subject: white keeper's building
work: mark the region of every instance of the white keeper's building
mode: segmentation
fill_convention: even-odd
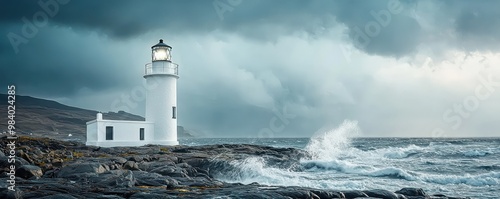
[[[164,43],[161,39],[158,44],[152,46],[152,63],[145,64],[145,72],[144,76],[147,85],[153,85],[146,88],[146,108],[145,121],[104,120],[101,113],[98,113],[96,119],[86,123],[87,127],[87,138],[86,145],[91,145],[104,147],[127,146],[141,146],[149,144],[164,145],[178,145],[177,134],[177,91],[178,65],[171,62],[171,53],[172,47]]]

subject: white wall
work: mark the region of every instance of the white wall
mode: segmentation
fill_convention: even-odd
[[[178,145],[177,136],[177,119],[172,117],[172,107],[177,107],[177,82],[178,76],[174,74],[165,74],[163,71],[157,72],[153,70],[152,74],[145,75],[147,85],[157,85],[147,90],[146,103],[146,121],[154,123],[155,133],[153,144],[166,145]],[[153,62],[153,69],[158,67],[162,66],[163,62]]]
[[[86,144],[90,145],[106,147],[123,146],[142,146],[151,143],[154,139],[154,128],[153,123],[149,122],[139,121],[132,121],[110,120],[95,120],[87,123],[87,140]],[[106,126],[113,126],[113,140],[106,140]],[[145,133],[144,140],[140,140],[140,128],[144,128]]]
[[[87,142],[91,141],[92,142],[98,141],[97,140],[97,125],[96,120],[91,121],[87,122],[87,130],[86,128],[87,134]]]
[[[142,146],[147,144],[168,145],[178,145],[177,136],[177,118],[173,118],[173,107],[177,107],[177,80],[179,77],[176,73],[177,65],[173,63],[165,61],[154,61],[150,70],[146,69],[146,74],[144,77],[148,86],[146,100],[146,121],[131,121],[109,120],[102,120],[102,113],[97,113],[97,119],[87,123],[87,145],[92,145],[104,147],[125,146]],[[113,140],[106,140],[106,126],[113,126]],[[140,128],[145,128],[145,139],[140,141]]]

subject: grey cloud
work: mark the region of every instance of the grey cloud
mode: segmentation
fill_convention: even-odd
[[[496,1],[401,1],[403,12],[391,15],[391,22],[380,29],[380,34],[370,37],[369,45],[363,46],[356,45],[356,27],[364,31],[366,24],[377,21],[371,13],[387,9],[387,1],[355,1],[242,0],[241,4],[233,6],[233,10],[224,13],[224,20],[220,19],[211,0],[147,1],[73,1],[61,6],[60,11],[29,43],[22,46],[19,54],[15,54],[6,35],[10,32],[19,33],[22,25],[21,17],[29,18],[41,10],[36,1],[3,1],[0,7],[0,36],[1,77],[0,86],[16,82],[25,94],[38,96],[76,98],[80,89],[87,89],[89,95],[108,90],[128,92],[132,87],[141,84],[142,65],[149,56],[149,46],[155,43],[158,36],[182,39],[199,38],[209,34],[211,39],[234,45],[235,40],[227,39],[228,35],[235,35],[243,40],[272,46],[279,38],[305,32],[309,41],[328,36],[325,30],[340,26],[346,26],[345,36],[357,47],[368,54],[400,58],[415,54],[422,45],[436,50],[435,41],[443,41],[444,49],[455,48],[468,50],[498,50],[499,15],[495,10],[498,6]],[[375,89],[369,71],[353,72],[366,69],[353,63],[345,72],[340,70],[329,70],[328,66],[316,67],[321,61],[309,60],[311,65],[289,64],[284,59],[304,60],[308,57],[290,57],[283,47],[278,61],[270,61],[277,55],[262,55],[253,59],[259,48],[248,49],[238,46],[221,57],[247,57],[241,61],[229,59],[225,62],[214,63],[219,57],[213,58],[205,54],[218,46],[196,51],[194,50],[214,43],[204,42],[186,44],[184,39],[174,46],[174,59],[185,62],[180,66],[181,76],[179,83],[179,122],[191,128],[208,130],[219,135],[235,135],[232,133],[245,133],[249,136],[256,136],[260,129],[269,127],[269,122],[274,115],[272,108],[282,109],[286,105],[297,117],[278,136],[294,136],[307,135],[323,124],[328,122],[339,123],[345,118],[360,119],[360,124],[368,129],[391,130],[391,124],[380,125],[380,114],[392,114],[389,119],[406,118],[405,113],[393,114],[407,102],[389,101],[385,104],[374,103],[381,99],[394,99],[391,92],[383,92],[386,85],[377,87],[381,94],[366,92]],[[241,69],[253,78],[242,79],[235,71]],[[425,3],[436,12],[430,14],[419,5]],[[330,68],[341,67],[342,61],[336,59]],[[270,98],[274,106],[262,106]],[[256,88],[257,92],[242,90],[246,88]],[[424,19],[413,16],[412,12],[419,14]],[[431,21],[431,27],[420,20]],[[188,46],[179,52],[180,44]],[[425,115],[417,111],[415,118]],[[396,108],[386,109],[393,104],[397,104]],[[310,52],[316,49],[303,49]]]
[[[459,14],[456,19],[455,24],[456,29],[460,37],[459,39],[463,41],[458,44],[472,51],[477,50],[492,50],[496,51],[499,50],[500,39],[498,36],[498,32],[500,32],[500,16],[498,9],[500,6],[500,2],[496,1],[486,1],[489,3],[478,2],[474,4],[471,2],[467,4],[467,9],[461,8]]]
[[[242,0],[240,4],[232,5],[228,2],[218,1],[230,6],[230,10],[223,10],[221,19],[213,1],[198,0],[182,1],[147,1],[143,2],[110,0],[111,1],[70,1],[65,5],[60,5],[59,13],[51,20],[52,24],[71,27],[77,31],[82,30],[97,31],[118,39],[125,39],[139,36],[146,33],[157,30],[180,34],[203,34],[218,30],[233,32],[263,41],[273,40],[282,35],[300,31],[304,31],[312,35],[322,34],[322,29],[334,26],[338,23],[345,24],[348,28],[348,34],[353,43],[359,48],[371,54],[399,57],[405,56],[415,52],[419,44],[426,41],[422,39],[423,34],[437,34],[423,31],[419,23],[411,14],[417,9],[420,2],[408,1],[400,1],[402,13],[391,13],[391,19],[387,26],[381,26],[379,35],[369,37],[370,41],[368,45],[359,45],[357,27],[363,32],[369,23],[378,21],[372,14],[390,10],[392,0],[366,1],[355,0],[323,1],[319,0],[311,1],[300,1],[296,0],[288,1],[279,0],[275,1],[252,1]],[[468,45],[472,50],[479,48],[484,44],[492,43],[497,44],[498,40],[494,33],[500,29],[500,14],[494,10],[500,3],[496,1],[423,1],[442,14],[433,14],[428,17],[445,17],[455,21],[453,29],[457,34],[466,39],[464,45]],[[36,1],[24,1],[13,3],[4,3],[0,11],[1,18],[0,22],[7,24],[20,23],[22,17],[30,18],[35,13],[42,10]],[[492,44],[487,46],[496,50],[496,46]],[[450,42],[461,43],[460,39]],[[431,19],[430,20],[441,21],[441,19]],[[438,26],[445,24],[434,24]]]
[[[7,52],[0,55],[3,58],[0,70],[2,77],[0,80],[0,85],[17,84],[20,92],[30,93],[38,96],[53,97],[72,96],[80,89],[84,88],[95,91],[113,88],[122,88],[133,84],[127,81],[129,72],[122,67],[128,67],[127,60],[121,59],[108,59],[112,56],[120,56],[101,49],[104,45],[96,43],[96,41],[82,41],[60,35],[65,33],[47,28],[44,28],[34,39],[30,39],[28,43],[21,46],[20,52],[17,54],[10,48],[10,44],[2,44],[9,46],[3,49]],[[120,76],[114,75],[119,73]]]

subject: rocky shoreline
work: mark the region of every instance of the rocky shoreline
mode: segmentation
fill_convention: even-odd
[[[279,148],[251,145],[212,145],[191,147],[187,146],[156,146],[103,148],[86,146],[82,143],[61,141],[45,138],[19,137],[17,142],[15,164],[15,174],[16,178],[14,191],[9,190],[9,178],[10,166],[7,139],[3,136],[0,153],[0,167],[3,171],[0,177],[0,198],[32,198],[55,199],[87,198],[118,199],[127,198],[131,199],[176,198],[307,198],[315,199],[334,198],[371,198],[394,199],[460,199],[468,197],[449,197],[439,194],[430,195],[418,188],[405,188],[394,192],[386,190],[327,190],[299,187],[266,186],[255,183],[247,185],[236,183],[227,183],[215,179],[216,176],[233,169],[230,162],[253,156],[263,157],[273,166],[297,170],[302,170],[298,163],[300,158],[309,156],[306,152],[298,149],[290,148]]]

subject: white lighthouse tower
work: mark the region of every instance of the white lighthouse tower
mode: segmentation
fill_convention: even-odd
[[[152,47],[152,63],[145,64],[145,72],[144,77],[148,86],[146,89],[146,113],[145,121],[112,120],[104,119],[102,113],[97,113],[97,118],[87,123],[87,138],[86,145],[91,145],[105,147],[128,146],[143,146],[147,144],[166,145],[178,145],[177,134],[177,91],[178,65],[171,62],[171,47],[161,41]]]
[[[152,47],[152,63],[146,64],[144,77],[148,86],[149,84],[151,88],[147,90],[146,101],[146,112],[145,117],[146,121],[154,123],[154,136],[151,141],[151,144],[166,145],[178,145],[177,134],[177,92],[178,66],[177,64],[171,62],[171,53],[172,47],[166,44],[160,39],[159,43],[153,46]]]

